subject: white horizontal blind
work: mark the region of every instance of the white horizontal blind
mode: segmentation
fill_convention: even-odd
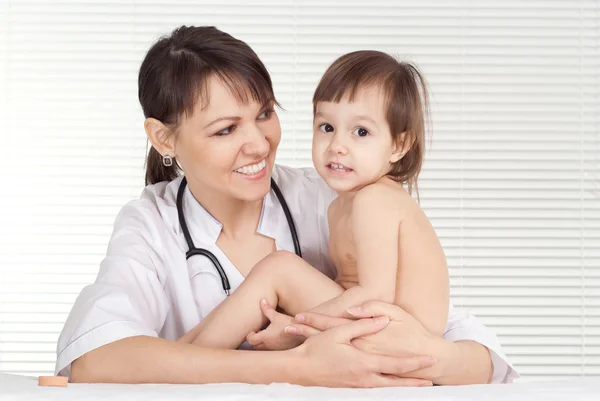
[[[66,1],[0,0],[0,130],[5,152],[1,159],[3,190],[0,213],[0,371],[37,375],[53,372],[56,340],[77,293],[95,277],[119,207],[142,191],[145,143],[135,77],[145,50],[159,36],[181,24],[214,25],[250,43],[272,72],[277,97],[287,111],[280,112],[284,137],[278,155],[279,163],[310,167],[311,95],[323,71],[339,54],[362,48],[381,49],[417,63],[427,78],[432,95],[433,136],[420,182],[422,206],[430,217],[443,243],[450,265],[453,303],[466,307],[498,334],[507,354],[527,380],[600,374],[600,10],[599,1],[301,1]]]

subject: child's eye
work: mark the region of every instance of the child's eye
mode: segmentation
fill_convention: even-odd
[[[267,110],[263,112],[257,117],[260,121],[260,119],[269,119],[271,116],[274,110]]]
[[[357,135],[361,137],[367,136],[368,135],[368,131],[366,129],[362,128],[356,128],[353,132],[353,134]]]
[[[331,124],[324,123],[319,125],[319,130],[322,132],[333,132],[334,130],[333,126],[329,125]]]
[[[217,136],[224,136],[229,134],[234,130],[236,126],[234,125],[232,125],[214,134]]]

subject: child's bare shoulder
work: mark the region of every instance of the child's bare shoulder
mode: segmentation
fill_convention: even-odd
[[[359,190],[354,197],[352,204],[352,213],[366,213],[371,215],[379,213],[384,213],[391,217],[396,216],[401,217],[407,209],[412,209],[416,204],[414,200],[402,186],[401,184],[390,179],[382,179]]]

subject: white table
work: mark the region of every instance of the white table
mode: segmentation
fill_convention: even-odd
[[[600,380],[596,378],[541,382],[518,382],[513,384],[418,388],[352,389],[337,389],[299,386],[286,384],[256,385],[238,384],[186,385],[169,385],[163,384],[141,385],[91,384],[70,384],[65,388],[38,387],[36,377],[19,376],[0,373],[0,400],[22,401],[54,400],[67,401],[96,400],[108,401],[125,400],[159,401],[170,400],[184,401],[189,400],[240,400],[253,401],[269,399],[308,400],[312,401],[329,400],[373,400],[380,401],[389,400],[416,401],[501,400],[520,401],[542,400],[595,401],[600,400]]]

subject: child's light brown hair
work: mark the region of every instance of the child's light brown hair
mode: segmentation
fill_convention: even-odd
[[[407,184],[410,193],[414,190],[418,193],[417,179],[422,167],[425,141],[425,124],[428,113],[428,98],[425,80],[415,66],[406,62],[400,62],[390,55],[379,51],[363,50],[349,53],[338,58],[327,70],[318,84],[313,97],[313,115],[318,102],[338,102],[346,96],[352,102],[357,91],[365,87],[376,87],[383,91],[387,105],[386,118],[392,137],[396,143],[405,132],[402,147],[409,150],[400,160],[392,165],[388,174],[392,179]]]

